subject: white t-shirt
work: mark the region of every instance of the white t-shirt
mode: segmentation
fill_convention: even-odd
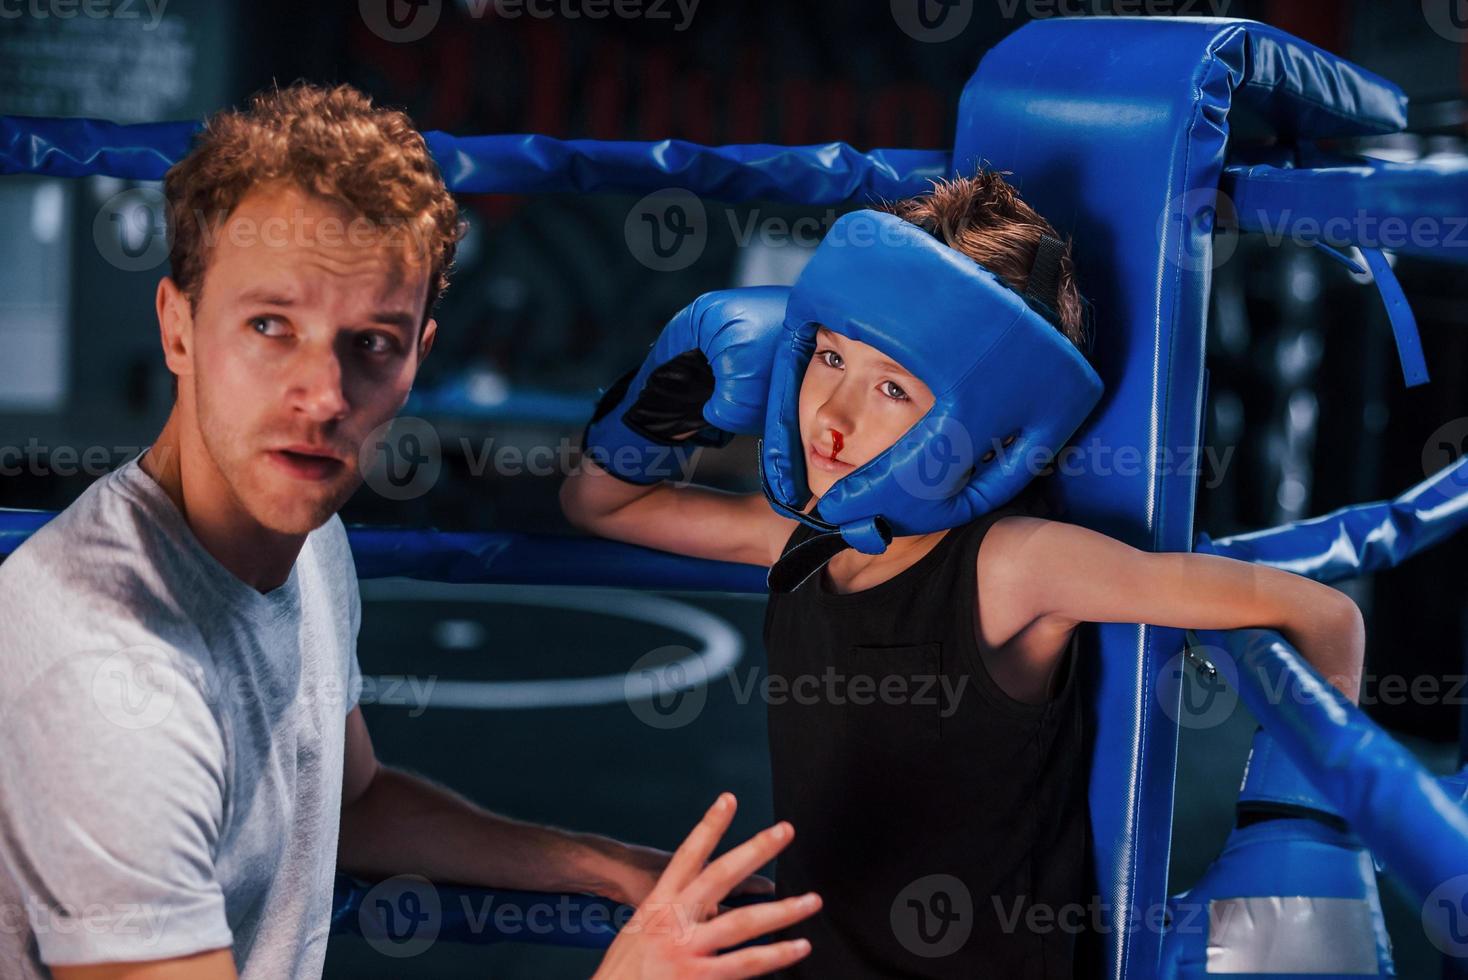
[[[286,583],[264,595],[232,575],[203,548],[163,490],[134,460],[100,479],[0,565],[0,977],[49,977],[44,965],[163,959],[229,946],[242,979],[319,977],[327,943],[340,815],[345,718],[362,688],[355,650],[361,606],[345,528],[336,516],[309,535]]]

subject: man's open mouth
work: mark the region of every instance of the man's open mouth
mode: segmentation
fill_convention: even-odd
[[[334,478],[341,473],[345,465],[341,460],[334,457],[300,450],[280,449],[266,453],[276,465],[292,476],[298,479],[318,481]]]

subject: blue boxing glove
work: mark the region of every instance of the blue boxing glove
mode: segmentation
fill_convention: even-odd
[[[640,368],[620,378],[601,396],[583,437],[583,454],[621,480],[640,485],[687,478],[688,447],[723,447],[737,434],[760,434],[763,430],[775,348],[781,337],[789,288],[778,285],[721,290],[703,294],[673,317],[663,329]]]

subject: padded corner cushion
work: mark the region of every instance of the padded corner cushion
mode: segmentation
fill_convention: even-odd
[[[1236,89],[1236,98],[1271,123],[1283,137],[1313,139],[1382,134],[1400,131],[1406,127],[1407,96],[1398,86],[1363,68],[1274,27],[1253,21],[1235,21],[1232,28],[1242,35],[1243,64],[1233,66],[1241,72],[1242,82]],[[1237,49],[1230,38],[1221,38],[1220,54],[1226,57]]]

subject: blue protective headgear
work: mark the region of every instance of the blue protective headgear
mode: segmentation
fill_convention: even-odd
[[[897,215],[861,209],[837,220],[792,289],[773,368],[760,461],[762,487],[775,510],[825,532],[789,552],[770,572],[771,591],[790,591],[846,546],[868,554],[882,554],[893,535],[919,534],[959,526],[1008,502],[1030,482],[1038,468],[1070,438],[1102,396],[1102,381],[1083,355],[1053,324],[1061,243],[1046,236],[1023,296],[986,268]],[[799,510],[810,499],[798,414],[800,388],[821,327],[881,350],[927,384],[936,399],[931,409],[887,450],[835,481],[809,516]]]

